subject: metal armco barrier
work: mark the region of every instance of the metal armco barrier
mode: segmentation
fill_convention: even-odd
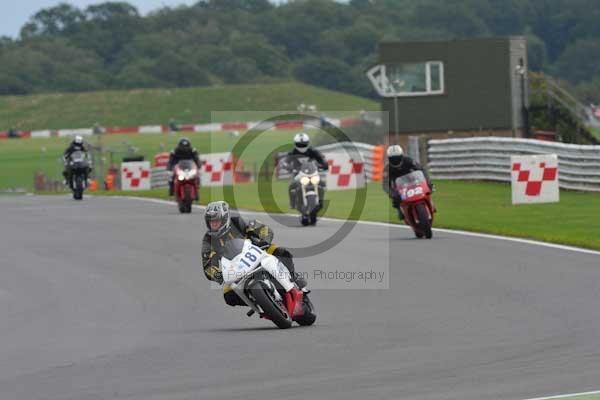
[[[168,180],[172,172],[166,170],[165,167],[152,167],[151,182],[151,188],[164,188],[168,187]]]
[[[434,140],[428,141],[428,149],[429,169],[434,179],[489,180],[511,182],[511,156],[524,155],[557,154],[559,161],[559,187],[566,189],[600,192],[600,146],[577,145],[549,142],[537,140],[490,137],[477,138]]]

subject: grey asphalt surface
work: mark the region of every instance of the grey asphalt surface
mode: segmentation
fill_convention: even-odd
[[[267,321],[245,317],[245,310],[224,305],[220,291],[211,289],[200,268],[200,241],[205,229],[198,209],[193,216],[178,216],[175,206],[114,198],[88,198],[79,204],[66,197],[0,197],[0,400],[210,399],[398,399],[421,400],[519,399],[600,389],[600,256],[496,240],[438,233],[432,241],[415,241],[408,230],[360,224],[343,242],[326,253],[297,261],[298,270],[349,268],[389,264],[389,289],[371,290],[319,289],[311,294],[320,315],[315,327],[279,331]],[[322,222],[317,228],[277,229],[277,242],[286,245],[322,240],[340,225],[336,222]],[[389,253],[381,243],[390,243]]]

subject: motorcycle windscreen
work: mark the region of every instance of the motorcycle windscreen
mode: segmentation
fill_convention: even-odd
[[[300,169],[301,172],[306,175],[312,175],[317,173],[318,169],[315,161],[310,160],[310,161],[307,160],[302,163]]]
[[[227,258],[225,259],[231,260],[235,258],[239,254],[243,252],[244,246],[246,242],[246,239],[241,239],[231,239],[226,242],[223,251],[222,257]]]
[[[195,169],[196,167],[195,163],[191,160],[182,160],[178,162],[177,166],[182,170],[186,171]]]
[[[398,188],[401,188],[409,186],[413,186],[426,181],[425,177],[422,171],[414,171],[398,178],[397,177],[395,183]]]
[[[86,159],[85,153],[81,151],[76,151],[72,153],[70,157],[71,161],[80,163],[85,161]]]
[[[310,159],[308,157],[304,155],[289,155],[283,160],[282,165],[282,167],[288,171],[291,172],[300,170],[302,165]]]

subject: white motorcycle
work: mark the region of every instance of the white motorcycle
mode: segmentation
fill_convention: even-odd
[[[303,226],[311,225],[315,225],[317,221],[318,213],[320,211],[323,201],[325,189],[325,180],[321,175],[315,161],[305,160],[300,165],[299,169],[293,172],[295,175],[289,189],[291,207],[300,212],[301,216],[300,221]]]
[[[247,239],[234,239],[227,242],[221,261],[221,271],[223,278],[223,283],[231,288],[251,309],[247,314],[250,318],[255,312],[262,318],[271,320],[279,329],[286,329],[291,327],[294,321],[303,326],[313,325],[316,319],[313,306],[305,292],[301,303],[295,299],[290,291],[297,286],[292,282],[288,269],[275,257],[270,255]]]

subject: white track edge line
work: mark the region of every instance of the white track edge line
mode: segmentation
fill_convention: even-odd
[[[449,234],[513,242],[522,244],[531,245],[567,251],[600,256],[600,251],[576,247],[545,242],[536,240],[503,236],[483,233],[437,228],[433,228],[434,232],[449,233]],[[159,204],[174,205],[173,201],[159,199],[130,196],[97,196],[108,198],[118,198],[142,201]],[[355,222],[360,224],[376,226],[381,226],[390,228],[409,229],[409,226],[382,222],[357,220]],[[237,209],[237,211],[248,214],[252,214],[269,215],[266,212],[253,210]],[[318,218],[324,221],[341,223],[347,220],[328,217]],[[298,214],[280,213],[276,214],[294,217],[298,217]],[[206,207],[199,205],[193,205],[197,209],[203,209]]]

